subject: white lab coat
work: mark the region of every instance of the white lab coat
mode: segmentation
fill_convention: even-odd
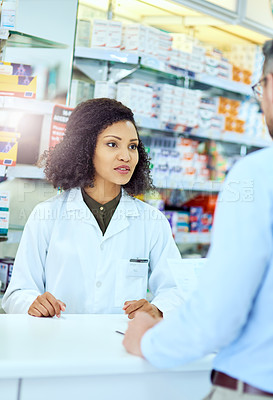
[[[84,202],[80,189],[71,189],[44,202],[35,207],[25,227],[16,258],[11,281],[3,298],[2,305],[6,313],[26,313],[37,296],[47,291],[67,304],[66,313],[123,313],[122,307],[126,300],[136,300],[147,297],[147,286],[154,297],[152,301],[165,315],[184,300],[176,286],[168,264],[168,259],[181,258],[172,236],[170,226],[164,215],[152,206],[129,196],[123,191],[121,199],[105,233],[104,237],[95,218]],[[148,259],[148,262],[133,264],[130,259]]]

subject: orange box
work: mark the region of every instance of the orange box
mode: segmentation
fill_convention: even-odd
[[[245,121],[230,117],[231,116],[227,116],[225,119],[225,130],[228,131],[240,133],[244,133],[245,129]]]
[[[243,83],[250,85],[251,83],[251,79],[252,75],[251,71],[247,70],[244,70],[243,73]]]

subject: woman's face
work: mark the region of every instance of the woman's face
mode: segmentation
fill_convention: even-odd
[[[127,184],[130,180],[137,164],[139,159],[138,148],[138,136],[134,125],[129,121],[122,121],[113,124],[100,133],[98,137],[93,162],[95,169],[95,186],[102,184],[106,184],[123,185]]]

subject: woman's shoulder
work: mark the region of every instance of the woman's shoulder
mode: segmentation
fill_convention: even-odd
[[[57,213],[66,204],[68,200],[76,189],[70,189],[57,194],[43,202],[42,202],[35,206],[33,210],[32,215],[36,215],[42,213],[48,212],[53,212]]]
[[[154,219],[160,220],[164,220],[165,218],[165,217],[162,212],[155,207],[137,198],[134,198],[134,200],[140,214],[144,214],[149,215]]]

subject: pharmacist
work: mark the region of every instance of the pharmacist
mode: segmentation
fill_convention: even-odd
[[[146,311],[155,318],[163,316],[183,301],[172,277],[167,260],[181,257],[174,242],[169,224],[161,212],[136,198],[132,197],[152,188],[148,159],[143,145],[139,137],[131,110],[115,100],[109,99],[93,99],[78,105],[70,116],[63,141],[44,154],[45,172],[48,181],[56,187],[60,187],[65,191],[53,198],[36,206],[29,218],[24,230],[17,254],[11,280],[2,302],[2,306],[7,313],[28,313],[36,317],[60,315],[64,310],[68,313],[127,313],[130,319],[134,317],[136,310]],[[147,288],[152,296],[151,303],[147,301]]]
[[[168,320],[155,324],[155,319],[144,313],[136,314],[135,320],[131,323],[124,340],[127,350],[134,354],[143,355],[154,365],[163,368],[180,365],[201,357],[219,348],[220,350],[214,361],[214,370],[212,374],[213,389],[205,400],[259,400],[273,398],[273,226],[273,146],[247,156],[236,164],[229,174],[216,209],[212,246],[210,250],[208,266],[199,289],[189,302],[181,306]],[[273,40],[265,43],[263,50],[265,58],[262,78],[252,89],[261,102],[270,134],[273,138]]]

